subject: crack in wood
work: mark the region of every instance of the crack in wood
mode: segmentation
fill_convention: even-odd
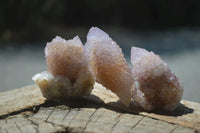
[[[7,118],[7,117],[16,115],[24,112],[31,111],[32,113],[32,108],[26,108],[28,109],[24,109],[17,111],[16,111],[3,115],[0,116],[0,120],[3,119]]]
[[[47,122],[52,113],[55,111],[55,107],[49,114],[45,120]]]
[[[105,112],[105,109],[100,116],[99,114],[99,117],[93,122],[95,123],[102,117]]]
[[[29,116],[24,116],[24,118],[31,122],[34,126],[33,126],[36,131],[36,133],[39,133],[39,128],[38,130],[39,126],[38,123],[34,122],[33,120],[29,119]]]
[[[175,123],[167,121],[164,121],[164,120],[153,117],[141,114],[138,115],[141,116],[152,119],[157,120],[170,124],[175,124]]]
[[[14,111],[4,115],[0,115],[0,120],[2,119],[6,119],[5,118],[19,114],[30,111],[31,112],[34,114],[38,112],[39,110],[39,109],[43,104],[40,105],[31,107],[22,109],[20,110]]]
[[[112,132],[116,125],[120,122],[120,117],[123,115],[121,114],[120,114],[114,119],[117,120],[112,127],[110,133]]]
[[[122,115],[123,114],[119,114],[116,118],[116,120],[120,118]]]
[[[50,122],[50,121],[46,120],[45,121],[43,119],[40,119],[40,118],[35,118],[35,119],[38,119],[43,122],[42,123],[47,123],[47,124],[51,124],[54,128],[57,129],[57,127],[60,127],[62,130],[57,132],[64,132],[64,131],[67,131],[66,127],[62,125],[59,124],[55,124],[56,123]],[[29,119],[29,117],[27,117],[27,118],[32,124],[35,125],[36,127],[34,127],[36,130],[37,133],[39,133],[39,129],[38,128],[39,128],[39,124],[35,122],[34,122],[34,120]],[[37,128],[36,128],[37,127]]]
[[[116,123],[115,121],[115,123],[112,127],[110,133],[112,132],[115,127],[119,122],[121,120],[118,119]]]
[[[84,130],[83,128],[83,133],[85,131],[88,125],[91,120],[91,119],[94,115],[98,109],[94,109],[96,110],[89,116],[89,119],[85,125]]]
[[[57,124],[54,123],[49,121],[45,121],[45,122],[50,124],[55,128],[60,127],[65,130],[67,128],[65,126]]]
[[[15,125],[20,132],[23,133],[23,132],[19,126],[18,126],[16,122],[14,122]]]
[[[78,111],[76,111],[76,113],[71,120],[68,125],[68,128],[72,122],[78,114]]]
[[[171,133],[173,133],[178,127],[179,126],[175,126],[170,132]]]
[[[142,117],[138,122],[131,127],[131,129],[133,129],[146,117]]]
[[[93,113],[89,116],[90,121],[91,119],[97,111],[97,109],[95,109]]]
[[[62,120],[62,124],[63,122],[68,115],[71,111],[72,110],[68,110],[68,111],[65,115]]]

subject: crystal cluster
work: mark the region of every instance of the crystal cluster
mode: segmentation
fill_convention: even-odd
[[[133,66],[132,69],[134,77],[137,83],[136,89],[134,90],[133,95],[132,97],[134,101],[138,103],[146,110],[162,109],[171,111],[174,110],[179,103],[182,97],[183,91],[182,87],[183,88],[182,84],[170,70],[167,64],[161,60],[161,58],[157,55],[156,55],[152,52],[148,52],[147,50],[139,48],[133,47],[132,46],[131,53],[131,62]]]
[[[62,37],[56,37],[56,38],[51,41],[53,42],[48,43],[45,49],[46,61],[48,72],[44,72],[37,74],[33,77],[33,79],[39,86],[44,97],[48,99],[66,99],[71,97],[75,97],[82,96],[89,94],[93,88],[94,82],[94,77],[92,73],[89,69],[88,62],[86,56],[85,57],[84,47],[80,40],[78,36],[76,36],[71,40],[65,41],[67,40],[60,38]]]
[[[132,89],[135,89],[133,76],[131,70],[128,65],[128,64],[125,59],[121,49],[109,36],[108,34],[98,28],[94,27],[92,27],[89,31],[88,35],[87,36],[87,42],[85,46],[87,50],[87,54],[93,71],[96,78],[97,83],[98,82],[115,93],[116,93],[124,105],[129,106],[129,104],[131,100],[131,95]]]
[[[75,37],[71,40],[66,40],[59,37],[54,38],[50,43],[47,43],[45,50],[47,69],[47,71],[37,74],[32,78],[39,86],[44,97],[55,100],[84,96],[90,94],[95,82],[96,81],[112,91],[117,95],[125,106],[129,106],[131,100],[139,105],[146,110],[162,109],[171,111],[174,110],[181,100],[183,93],[183,87],[181,83],[171,71],[166,63],[162,61],[160,57],[152,52],[149,52],[144,49],[132,47],[131,52],[132,71],[129,67],[125,59],[121,49],[105,32],[96,27],[92,27],[88,32],[86,45],[84,47],[78,36]]]

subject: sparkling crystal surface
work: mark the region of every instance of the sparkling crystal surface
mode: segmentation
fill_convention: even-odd
[[[88,63],[87,59],[85,55],[84,48],[78,36],[75,37],[71,40],[66,41],[66,40],[61,38],[57,36],[57,37],[53,39],[50,43],[47,43],[45,50],[47,69],[48,67],[48,72],[44,72],[37,74],[33,77],[33,79],[39,86],[44,97],[48,99],[66,99],[71,97],[75,97],[82,96],[89,94],[92,89],[93,89],[94,81],[94,77],[92,73],[89,69]]]
[[[146,110],[162,109],[171,111],[174,110],[179,103],[182,97],[183,93],[183,88],[182,84],[178,78],[171,72],[167,64],[161,60],[161,58],[157,55],[156,55],[152,52],[148,52],[147,50],[135,47],[132,47],[131,52],[131,57],[132,69],[134,77],[138,84],[137,85],[132,97],[134,101],[138,103]]]
[[[109,36],[108,34],[98,28],[94,27],[92,27],[89,31],[88,35],[87,36],[87,42],[85,46],[86,51],[86,55],[88,58],[90,62],[89,63],[93,71],[96,78],[96,81],[100,83],[108,89],[109,89],[118,95],[118,96],[124,105],[128,106],[131,100],[131,93],[133,88],[134,90],[134,81],[131,70],[128,65],[128,64],[125,59],[121,49]]]

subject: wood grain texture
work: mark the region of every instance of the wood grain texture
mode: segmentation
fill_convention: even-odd
[[[33,106],[37,106],[43,103],[44,103],[45,99],[42,95],[39,88],[35,85],[31,85],[21,88],[15,89],[11,91],[0,93],[0,116],[6,115],[11,113],[25,109],[32,108]]]
[[[153,118],[165,121],[171,123],[178,124],[186,127],[193,128],[197,130],[200,130],[200,104],[198,103],[182,100],[180,104],[178,106],[175,111],[171,112],[166,112],[162,110],[160,110],[152,112],[147,112],[140,108],[134,103],[133,102],[129,108],[128,108],[122,105],[119,100],[117,96],[105,88],[100,85],[101,84],[96,84],[96,88],[98,88],[99,89],[94,89],[92,93],[93,94],[99,97],[106,105],[116,109],[122,110],[130,113],[134,113],[152,118]],[[91,100],[97,102],[101,100]]]
[[[0,132],[6,132],[4,133],[15,132],[87,132],[112,132],[116,133],[120,132],[162,132],[166,133],[177,132],[184,132],[188,133],[197,132],[200,130],[200,105],[197,103],[186,101],[183,100],[177,109],[173,112],[165,112],[161,111],[151,112],[146,112],[132,103],[131,107],[129,108],[124,107],[120,102],[117,96],[108,90],[107,90],[99,84],[95,83],[95,88],[90,96],[79,99],[59,102],[47,101],[42,96],[39,89],[36,85],[29,86],[7,92],[0,93]]]

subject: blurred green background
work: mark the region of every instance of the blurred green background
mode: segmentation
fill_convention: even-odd
[[[26,85],[33,84],[31,77],[36,73],[46,70],[44,54],[43,50],[47,42],[51,41],[56,35],[58,35],[66,39],[70,39],[76,35],[79,35],[84,44],[89,27],[97,26],[106,32],[119,44],[123,51],[128,62],[130,63],[130,50],[132,46],[141,47],[160,55],[164,61],[168,63],[173,72],[181,79],[183,80],[184,88],[184,99],[193,101],[200,102],[200,89],[199,85],[200,79],[200,72],[199,68],[200,64],[200,1],[196,0],[116,0],[45,0],[41,1],[37,0],[32,1],[22,0],[9,0],[5,1],[0,1],[0,91],[5,91]]]

